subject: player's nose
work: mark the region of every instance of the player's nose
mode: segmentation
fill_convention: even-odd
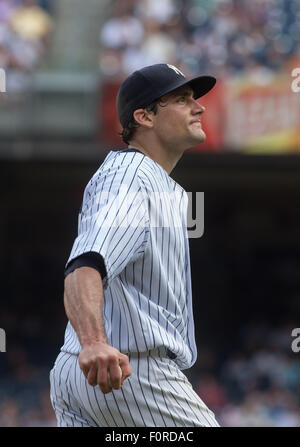
[[[197,100],[193,100],[193,104],[192,113],[196,114],[199,113],[204,113],[206,109],[203,105],[200,104]]]

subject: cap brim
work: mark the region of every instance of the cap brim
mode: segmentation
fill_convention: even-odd
[[[194,98],[197,99],[203,96],[209,92],[215,85],[216,83],[216,78],[215,78],[211,76],[200,76],[198,77],[193,79],[187,82],[186,85],[190,85],[194,92]]]
[[[194,98],[197,99],[209,92],[216,84],[216,77],[203,75],[198,77],[190,79],[183,79],[177,80],[175,84],[169,86],[169,88],[162,91],[155,97],[152,99],[154,100],[167,94],[171,93],[178,88],[182,87],[186,85],[190,86],[194,92]]]

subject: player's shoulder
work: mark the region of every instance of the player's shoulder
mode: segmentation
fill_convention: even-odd
[[[183,189],[177,182],[173,180],[163,168],[155,161],[138,150],[137,149],[129,148],[130,149],[125,149],[110,151],[107,154],[99,168],[92,178],[90,183],[94,184],[95,180],[98,183],[114,184],[116,186],[122,184],[129,184],[144,188],[149,191],[165,191],[170,190]]]
[[[132,189],[139,189],[139,183],[138,174],[139,168],[145,156],[142,152],[138,152],[119,150],[121,151],[109,151],[106,155],[102,163],[90,179],[86,187],[86,189],[90,195],[100,190],[118,191],[122,185],[127,185]]]
[[[139,151],[131,149],[125,149],[119,150],[110,151],[105,158],[98,171],[105,172],[128,171],[131,173],[135,173],[138,169],[141,164],[146,157],[144,154]]]

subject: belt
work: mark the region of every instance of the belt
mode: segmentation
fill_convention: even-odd
[[[174,360],[172,359],[176,359],[177,355],[176,357],[176,353],[175,355],[171,350],[167,349],[167,355],[170,359]]]
[[[173,360],[176,359],[177,355],[175,354],[169,349],[165,347],[157,347],[159,348],[155,348],[148,351],[140,352],[130,352],[125,354],[132,357],[144,357],[154,355],[154,356],[167,357]]]

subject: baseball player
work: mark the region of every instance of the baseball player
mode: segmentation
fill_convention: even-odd
[[[117,113],[123,129],[122,138],[128,145],[128,149],[109,152],[103,163],[86,186],[78,221],[78,233],[65,269],[64,305],[68,319],[64,343],[50,373],[51,399],[56,414],[58,426],[151,427],[218,426],[215,417],[195,392],[182,370],[190,368],[196,360],[188,237],[186,224],[187,216],[187,193],[169,175],[186,149],[206,140],[201,124],[201,117],[205,109],[196,100],[214,87],[216,79],[208,75],[188,80],[180,70],[170,64],[157,64],[137,70],[123,82],[117,95]]]

